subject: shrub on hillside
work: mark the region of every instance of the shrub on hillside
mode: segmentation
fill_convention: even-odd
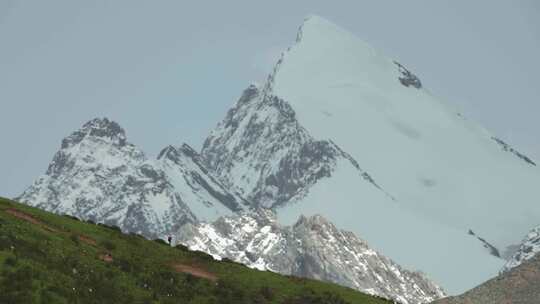
[[[184,245],[180,244],[179,244],[175,246],[175,248],[185,252],[189,252],[190,251],[188,247]]]
[[[348,304],[344,299],[337,295],[326,292],[322,295],[313,293],[315,292],[309,290],[298,296],[291,297],[286,299],[282,304]]]
[[[70,237],[71,241],[72,241],[78,246],[80,244],[80,240],[78,235],[74,233],[71,233]]]
[[[196,251],[191,251],[196,257],[202,260],[209,261],[213,261],[215,260],[212,255],[210,255],[202,251],[194,250]]]
[[[112,250],[116,249],[116,246],[112,241],[108,240],[104,240],[100,243],[101,245],[102,246],[109,251],[114,251]]]
[[[76,221],[80,221],[81,220],[77,217],[67,214],[63,214],[64,217],[69,218]]]
[[[153,241],[163,245],[165,245],[169,246],[169,244],[165,241],[162,239],[161,239],[157,238],[159,239],[154,239]]]
[[[35,274],[31,267],[25,266],[13,272],[3,273],[3,278],[0,282],[0,303],[34,303],[33,292],[32,293],[33,287],[33,278]]]
[[[99,223],[96,225],[101,226],[106,228],[117,232],[122,233],[121,229],[119,229],[121,228],[115,225],[110,225],[102,223]]]
[[[18,263],[16,258],[11,256],[7,258],[6,258],[4,262],[4,265],[12,267],[16,266],[17,264]]]

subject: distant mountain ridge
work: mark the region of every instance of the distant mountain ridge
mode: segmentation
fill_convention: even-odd
[[[177,239],[187,244],[195,235],[195,229],[203,221],[207,222],[227,216],[229,220],[243,221],[246,217],[240,215],[253,208],[253,204],[225,186],[204,166],[202,156],[186,143],[178,147],[168,146],[161,150],[156,159],[148,159],[143,152],[129,142],[124,131],[117,123],[105,118],[88,122],[63,140],[60,150],[56,153],[46,173],[30,186],[18,199],[26,204],[59,214],[68,214],[86,220],[117,226],[124,231],[138,233],[150,238],[164,238],[168,235],[177,235]],[[362,265],[373,274],[362,280],[362,284],[355,284],[358,274],[339,274],[345,269],[343,265],[331,269],[315,268],[315,263],[311,262],[312,271],[307,272],[293,272],[283,268],[267,268],[280,273],[291,274],[333,282],[386,298],[403,299],[405,304],[426,303],[445,294],[441,289],[422,275],[405,271],[382,256],[377,254],[380,264]],[[388,286],[374,288],[378,272],[386,272],[386,263],[405,276],[404,280],[393,279],[379,282]],[[341,248],[335,247],[323,249],[329,257],[340,255]],[[230,234],[222,236],[221,241],[235,244],[238,236]],[[270,260],[286,265],[289,261],[287,256],[277,255]],[[232,253],[219,255],[211,247],[198,249],[222,257],[233,257]],[[263,221],[273,221],[276,226],[275,217],[261,210],[259,220],[263,220],[262,214],[267,214]],[[313,257],[323,253],[322,248],[310,247]],[[343,153],[329,144],[332,152],[346,159]],[[364,249],[365,245],[352,235],[348,237],[359,243],[356,247]],[[348,267],[361,267],[357,260],[350,260]],[[337,230],[333,225],[325,221],[325,227],[331,227],[327,234]],[[254,268],[262,268],[255,264],[239,260]],[[303,261],[302,257],[296,257],[297,262]],[[304,262],[310,263],[307,257]],[[269,259],[269,255],[262,258]]]
[[[284,227],[279,224],[273,212],[263,209],[258,211],[231,217],[223,217],[212,223],[186,224],[177,234],[177,241],[188,246],[191,250],[200,250],[221,258],[226,257],[260,270],[269,270],[283,274],[317,279],[332,282],[371,294],[394,300],[404,304],[414,304],[427,303],[445,296],[444,291],[432,282],[422,273],[407,271],[388,258],[370,248],[367,243],[350,232],[339,230],[322,216],[302,217],[292,226]]]
[[[200,219],[209,220],[241,210],[246,203],[237,195],[230,193],[199,164],[199,155],[186,144],[179,148],[169,147],[164,149],[156,160],[148,159],[142,151],[127,141],[125,131],[115,122],[103,118],[90,121],[62,141],[61,149],[56,153],[46,173],[25,191],[17,199],[32,206],[57,213],[67,213],[81,218],[115,225],[126,231],[137,232],[153,238],[162,237],[186,223],[195,222]]]

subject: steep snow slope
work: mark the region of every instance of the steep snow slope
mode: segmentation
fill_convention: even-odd
[[[463,291],[476,285],[496,274],[503,261],[487,254],[483,243],[467,232],[472,230],[497,248],[503,248],[519,239],[540,216],[540,206],[535,203],[540,193],[536,187],[540,180],[540,173],[534,162],[464,117],[450,106],[432,96],[422,85],[420,79],[400,64],[385,57],[350,33],[319,17],[307,18],[299,31],[296,44],[285,52],[261,89],[250,87],[205,142],[202,152],[205,162],[220,178],[259,206],[276,207],[281,221],[291,225],[299,215],[322,214],[342,227],[360,234],[373,246],[401,264],[425,271],[452,293]],[[301,147],[316,142],[330,143],[349,157],[343,158],[334,152],[323,153],[319,156],[304,152]],[[369,173],[369,183],[359,172]],[[351,164],[356,163],[360,171]]]
[[[363,164],[389,192],[413,210],[458,228],[470,228],[501,246],[516,239],[516,233],[527,231],[531,220],[540,218],[540,208],[535,201],[540,193],[536,188],[540,178],[540,171],[531,163],[511,153],[482,128],[464,119],[454,110],[429,94],[426,90],[404,85],[398,79],[403,77],[402,68],[347,32],[320,18],[315,17],[307,20],[300,30],[298,43],[286,52],[269,86],[272,94],[288,101],[297,114],[297,119],[315,138],[324,139],[329,138]]]
[[[537,226],[530,231],[523,240],[519,248],[503,267],[500,273],[506,272],[522,264],[523,262],[531,259],[539,253],[540,253],[540,226]]]
[[[274,214],[267,210],[260,210],[256,212],[233,217],[223,217],[212,223],[201,223],[197,225],[184,225],[178,234],[178,241],[187,245],[190,249],[208,252],[219,258],[226,257],[230,258],[254,268],[333,282],[365,292],[398,301],[404,304],[427,303],[444,296],[443,291],[420,273],[412,272],[403,269],[392,261],[369,247],[366,242],[358,238],[352,233],[340,230],[321,216],[301,217],[293,226],[285,227],[278,224]]]
[[[159,160],[150,160],[138,149],[127,141],[124,130],[116,123],[107,119],[94,119],[63,140],[61,148],[55,155],[46,173],[42,176],[20,196],[18,200],[45,210],[57,213],[66,213],[85,219],[117,225],[124,230],[143,234],[149,237],[162,237],[168,232],[177,230],[183,223],[214,219],[241,209],[245,203],[236,196],[229,193],[200,166],[197,153],[186,145],[179,148],[168,147],[161,152]]]

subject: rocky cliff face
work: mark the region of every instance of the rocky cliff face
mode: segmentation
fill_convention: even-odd
[[[349,166],[354,167],[361,176],[375,187],[379,187],[368,173],[362,170],[357,162],[330,140],[316,140],[298,123],[295,112],[286,101],[261,91],[253,85],[246,89],[234,107],[230,109],[225,118],[206,140],[201,153],[206,166],[216,174],[221,181],[253,202],[255,207],[273,208],[300,200],[318,180],[330,177],[339,162],[344,162]]]
[[[166,233],[176,230],[184,223],[192,223],[202,219],[208,220],[240,210],[245,203],[237,196],[229,192],[199,164],[199,155],[186,145],[179,148],[169,147],[164,149],[157,160],[148,159],[142,151],[127,141],[124,130],[116,123],[107,119],[95,119],[90,121],[62,141],[61,148],[55,155],[45,174],[36,180],[17,200],[56,213],[67,213],[81,218],[119,226],[123,230],[142,234],[148,237],[163,237]]]
[[[422,274],[405,270],[386,257],[370,248],[366,242],[356,237],[353,233],[340,230],[321,216],[302,217],[292,226],[283,226],[277,223],[274,213],[264,209],[256,212],[233,217],[223,217],[212,223],[187,224],[177,234],[177,242],[184,244],[192,249],[207,252],[218,258],[226,257],[254,268],[332,282],[403,303],[427,303],[444,296],[444,292]]]

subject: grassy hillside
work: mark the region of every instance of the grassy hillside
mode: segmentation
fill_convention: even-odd
[[[540,303],[540,254],[537,255],[531,259],[524,262],[520,265],[470,290],[459,296],[445,298],[434,302],[434,304],[513,304],[536,304]]]
[[[235,303],[285,303],[289,304],[310,303],[370,303],[374,304],[391,302],[363,294],[350,289],[326,283],[253,270],[239,264],[229,261],[217,262],[204,253],[192,252],[181,246],[173,248],[163,242],[146,240],[140,236],[123,234],[115,228],[80,221],[74,218],[56,215],[0,198],[0,303]]]

